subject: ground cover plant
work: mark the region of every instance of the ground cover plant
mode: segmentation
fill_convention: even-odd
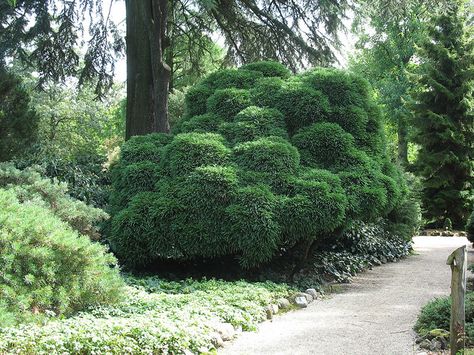
[[[414,328],[416,332],[420,335],[420,339],[427,339],[431,340],[441,336],[443,336],[447,342],[449,339],[450,322],[451,306],[451,298],[447,296],[433,299],[422,308]],[[474,345],[474,292],[469,290],[466,294],[465,305],[465,309],[466,323],[465,327],[466,337],[466,344],[470,346]]]
[[[384,219],[389,228],[398,225],[397,233],[408,239],[412,236],[409,228],[402,232],[406,217],[396,213],[409,197],[404,177],[388,157],[379,109],[373,102],[368,84],[359,77],[340,70],[318,68],[294,76],[279,63],[261,62],[243,68],[221,70],[210,75],[186,93],[186,116],[176,125],[172,134],[155,134],[133,137],[123,145],[119,162],[112,168],[111,226],[108,238],[113,250],[126,267],[138,269],[151,267],[157,260],[174,260],[181,261],[222,257],[236,257],[243,268],[250,269],[262,266],[283,253],[294,251],[304,259],[315,246],[335,244],[341,233],[357,221],[372,223]]]
[[[138,354],[176,354],[213,352],[216,347],[216,330],[224,323],[231,324],[235,329],[252,330],[256,329],[256,324],[266,319],[265,305],[276,302],[278,298],[287,297],[293,291],[288,286],[269,283],[250,283],[242,281],[228,282],[213,280],[169,282],[155,277],[147,278],[129,278],[124,300],[113,306],[98,307],[88,312],[63,320],[53,320],[43,325],[24,325],[13,328],[0,328],[0,353],[41,353],[96,354],[106,353],[117,354],[129,353]]]

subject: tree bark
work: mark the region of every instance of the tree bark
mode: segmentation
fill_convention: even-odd
[[[168,94],[170,75],[170,69],[164,61],[163,53],[167,45],[166,31],[167,17],[167,0],[126,0],[126,17],[127,25],[126,48],[127,58],[127,106],[126,129],[126,139],[136,135],[142,135],[157,132],[169,132],[168,111]]]

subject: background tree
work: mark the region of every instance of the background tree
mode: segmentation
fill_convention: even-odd
[[[415,84],[409,79],[408,70],[413,64],[412,60],[416,51],[416,44],[423,38],[426,20],[429,15],[429,6],[432,10],[433,4],[428,4],[424,1],[416,0],[405,1],[404,5],[396,9],[387,8],[383,1],[368,2],[364,1],[360,2],[353,31],[359,37],[356,46],[357,51],[350,63],[351,70],[362,75],[369,80],[377,93],[377,99],[382,106],[389,132],[396,138],[396,149],[399,162],[407,167],[408,161],[408,149],[411,111],[406,107],[405,103],[409,97],[409,92]]]
[[[23,87],[20,79],[0,67],[0,161],[6,161],[25,154],[28,150],[34,144],[36,140],[39,117],[35,112],[30,109],[30,98],[25,88]]]
[[[289,2],[281,0],[277,1],[232,0],[220,1],[203,0],[197,1],[180,0],[166,1],[148,0],[139,2],[127,1],[127,47],[128,69],[127,91],[129,97],[127,111],[127,137],[157,131],[166,133],[169,129],[167,114],[167,100],[171,69],[165,55],[173,39],[173,33],[176,29],[170,19],[181,19],[177,23],[189,33],[202,37],[202,32],[209,33],[216,30],[224,37],[228,48],[228,57],[238,64],[261,59],[278,59],[294,69],[306,63],[313,65],[331,63],[335,58],[331,48],[338,45],[337,33],[342,27],[342,18],[349,5],[345,0],[335,2],[302,0]]]
[[[323,65],[335,61],[333,49],[338,46],[337,33],[342,27],[342,19],[349,6],[347,0],[327,1],[296,0],[289,2],[285,0],[218,0],[148,0],[136,1],[126,0],[127,44],[127,136],[168,130],[167,107],[168,92],[172,69],[166,55],[174,55],[168,51],[177,31],[189,34],[195,39],[216,32],[224,36],[229,58],[238,64],[259,59],[278,59],[294,70],[304,65]],[[110,19],[100,0],[66,1],[18,0],[15,7],[3,0],[0,4],[0,60],[10,57],[19,57],[35,65],[43,81],[48,79],[59,80],[71,75],[80,77],[80,82],[97,78],[97,94],[110,86],[114,61],[112,54],[122,48],[120,32]],[[80,31],[90,32],[90,38],[85,45],[87,51],[82,62],[76,50],[81,43]],[[84,29],[83,22],[90,22],[90,28]],[[89,21],[83,21],[86,15]]]
[[[423,43],[419,53],[420,67],[417,78],[418,89],[413,92],[415,123],[416,131],[415,140],[420,146],[416,167],[423,180],[423,200],[425,217],[429,223],[438,227],[442,226],[445,219],[449,218],[455,227],[463,227],[470,208],[473,186],[474,138],[474,118],[472,108],[472,96],[474,85],[474,44],[472,28],[468,23],[466,2],[458,1],[445,13],[434,17],[428,29],[428,37]]]

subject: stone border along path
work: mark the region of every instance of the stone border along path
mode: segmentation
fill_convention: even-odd
[[[470,245],[466,238],[434,237],[414,237],[414,247],[416,254],[396,263],[389,263],[365,272],[354,278],[353,283],[343,286],[343,292],[331,295],[329,299],[312,302],[306,309],[287,313],[261,324],[257,333],[245,332],[232,342],[226,344],[217,353],[225,355],[237,354],[254,355],[264,354],[273,355],[288,354],[295,355],[314,354],[383,355],[401,355],[422,353],[414,343],[415,334],[412,329],[421,307],[432,298],[450,294],[450,268],[446,263],[447,258],[454,249],[465,244]],[[469,247],[469,259],[471,263],[473,250]]]

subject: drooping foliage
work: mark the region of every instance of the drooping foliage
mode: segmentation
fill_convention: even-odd
[[[0,161],[7,161],[15,157],[25,155],[35,142],[38,128],[39,117],[29,106],[30,98],[28,93],[22,85],[21,80],[15,76],[7,72],[4,68],[0,66]]]
[[[413,92],[414,123],[416,128],[415,139],[420,146],[416,168],[422,178],[423,188],[422,198],[425,218],[431,226],[442,227],[445,220],[449,218],[455,228],[463,228],[472,205],[471,198],[474,187],[474,115],[472,109],[472,96],[474,88],[474,40],[472,27],[468,23],[468,3],[460,0],[453,2],[452,6],[443,14],[433,18],[428,30],[429,34],[421,49],[419,56],[421,61],[418,82],[419,89]]]
[[[402,174],[386,155],[384,135],[380,121],[380,112],[373,102],[368,84],[358,77],[337,69],[315,69],[292,77],[283,66],[274,63],[262,62],[235,69],[213,73],[187,92],[187,115],[175,127],[173,134],[157,134],[133,137],[123,145],[120,161],[112,168],[111,231],[109,237],[112,249],[128,267],[147,267],[159,259],[184,260],[236,255],[244,268],[260,266],[285,250],[332,235],[333,240],[355,220],[370,222],[387,216],[407,200],[407,191]]]

